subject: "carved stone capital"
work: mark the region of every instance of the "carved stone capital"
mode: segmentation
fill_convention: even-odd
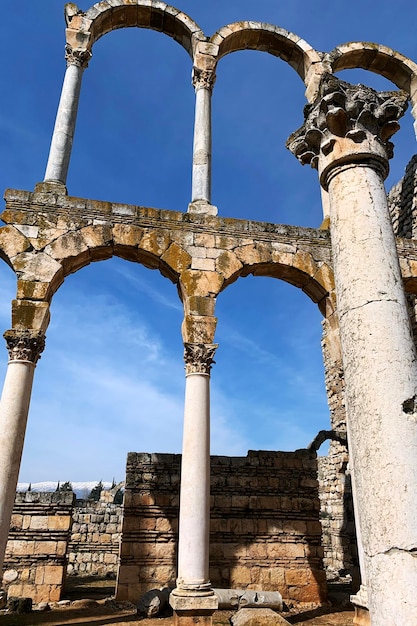
[[[214,70],[203,70],[198,68],[194,66],[192,73],[192,83],[195,89],[196,90],[202,88],[212,90],[215,83],[216,77]]]
[[[45,347],[45,335],[40,331],[24,330],[12,329],[7,331],[3,335],[6,341],[10,361],[29,361],[36,364],[40,357]]]
[[[75,49],[70,45],[66,43],[65,50],[65,57],[67,64],[67,66],[71,65],[75,65],[78,67],[86,68],[93,54],[89,50],[83,49]]]
[[[219,344],[204,344],[184,343],[184,357],[186,374],[198,373],[205,374],[210,374],[211,368],[214,362],[214,354]]]
[[[379,165],[385,178],[388,172],[388,161],[393,155],[393,145],[389,140],[399,128],[398,120],[405,112],[408,105],[406,92],[400,91],[378,92],[371,88],[363,85],[352,85],[329,74],[325,74],[320,85],[319,94],[315,102],[305,107],[305,120],[303,126],[291,135],[287,142],[287,147],[303,165],[308,164],[319,171],[321,182],[326,189],[326,177],[331,167],[345,163],[372,161]]]

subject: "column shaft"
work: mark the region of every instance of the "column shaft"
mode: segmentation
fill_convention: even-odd
[[[196,90],[195,119],[193,153],[192,190],[192,202],[202,200],[211,203],[211,89],[206,87],[198,86]]]
[[[394,152],[390,139],[399,127],[398,120],[407,108],[407,95],[403,92],[378,92],[363,85],[351,85],[326,74],[322,79],[316,103],[305,109],[305,124],[289,138],[287,145],[303,164],[309,163],[318,169],[322,186],[329,193],[329,216],[343,364],[345,376],[345,394],[350,461],[354,474],[354,490],[359,532],[361,536],[372,626],[401,626],[414,623],[417,610],[417,513],[417,357],[411,333],[397,251],[383,181],[388,172],[388,160]]]
[[[51,143],[48,161],[44,180],[62,182],[65,186],[66,182],[68,169],[72,147],[82,79],[84,69],[81,65],[69,64],[66,70]]]
[[[193,622],[208,626],[212,623],[212,614],[219,604],[214,593],[209,578],[210,485],[210,371],[217,344],[208,344],[186,343],[184,357],[186,365],[186,382],[180,502],[178,551],[178,570],[177,585],[170,597],[170,603],[174,611],[174,622],[176,626],[187,626]]]
[[[210,410],[209,389],[210,379],[208,374],[200,374],[196,373],[186,376],[186,383],[182,461],[179,530],[178,565],[178,586],[197,590],[210,588],[209,577],[209,507],[210,485]]]
[[[369,595],[369,606],[373,625],[409,623],[410,611],[417,611],[417,596],[412,590],[417,586],[417,562],[412,551],[417,548],[417,520],[415,504],[417,500],[417,413],[416,409],[417,373],[415,349],[413,345],[395,242],[389,215],[385,190],[380,174],[370,166],[340,167],[329,183],[331,234],[345,377],[350,452],[352,456]],[[395,591],[391,588],[395,579]]]
[[[2,568],[9,530],[19,472],[24,440],[35,366],[33,362],[25,361],[9,361],[0,404],[0,573]]]

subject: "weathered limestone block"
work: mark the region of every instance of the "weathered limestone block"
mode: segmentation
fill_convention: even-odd
[[[191,257],[188,250],[188,252],[182,248],[175,242],[173,242],[161,257],[161,260],[167,264],[169,268],[173,271],[174,276],[180,274],[190,267],[191,263]]]
[[[209,316],[185,315],[182,327],[182,334],[184,342],[198,344],[209,344],[213,343],[217,322],[217,318]]]
[[[216,270],[221,273],[224,277],[226,281],[232,277],[238,274],[242,267],[243,267],[243,263],[239,260],[235,253],[228,250],[220,253],[220,254],[216,260]]]
[[[8,225],[0,228],[0,248],[8,259],[12,259],[19,254],[27,251],[31,245],[30,241],[15,227]]]
[[[169,235],[161,229],[162,230],[154,230],[156,231],[149,230],[145,232],[140,243],[140,249],[158,258],[162,256],[167,250],[171,243]]]
[[[137,248],[143,236],[143,228],[130,224],[117,223],[113,225],[112,233],[114,245],[115,253],[117,253],[119,247],[130,247]]]
[[[46,283],[54,280],[57,274],[62,274],[62,265],[48,254],[43,252],[36,253],[24,252],[16,257],[13,262],[14,268],[19,278],[27,282],[36,282],[38,281]]]
[[[196,296],[189,296],[185,301],[185,308],[186,314],[193,316],[214,316],[215,306],[216,302],[214,298],[210,297]]]
[[[14,329],[30,329],[42,331],[46,330],[48,326],[50,317],[49,304],[45,302],[40,302],[24,300],[12,300],[12,325]]]
[[[275,613],[272,609],[248,608],[244,608],[239,610],[236,614],[232,616],[231,620],[232,626],[268,626],[287,625],[290,623],[277,613]]]
[[[111,258],[113,254],[113,250],[112,245],[113,245],[112,228],[108,225],[96,225],[94,226],[89,226],[81,229],[80,233],[86,245],[91,251],[91,258],[96,261]]]
[[[67,233],[50,244],[45,249],[45,253],[63,264],[67,274],[68,273],[72,272],[89,263],[91,259],[91,253],[86,242],[84,240],[80,231]]]
[[[186,295],[203,296],[217,295],[220,291],[222,287],[224,278],[217,273],[205,271],[195,270],[190,270],[183,271],[180,278],[181,285],[183,290]]]
[[[243,265],[249,265],[249,266],[261,263],[266,263],[271,261],[271,250],[269,246],[265,244],[261,243],[246,245],[236,248],[234,252]]]

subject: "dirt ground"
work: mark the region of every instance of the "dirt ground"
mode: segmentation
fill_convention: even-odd
[[[40,625],[55,626],[67,626],[71,625],[90,626],[173,626],[173,618],[138,619],[135,610],[119,610],[108,605],[101,605],[96,607],[86,608],[68,608],[44,612],[34,612],[22,615],[6,615],[0,616],[0,626],[36,626]],[[320,615],[313,612],[286,617],[290,623],[306,626],[352,626],[354,612],[343,610],[345,611],[330,612]],[[230,626],[230,621],[231,612],[217,611],[213,618],[213,626]]]
[[[173,626],[173,617],[148,619],[138,618],[135,607],[116,603],[110,597],[114,590],[115,581],[95,577],[67,579],[63,598],[68,602],[68,606],[42,612],[34,610],[31,614],[6,614],[0,610],[0,626],[68,626],[72,625],[89,626]],[[354,612],[345,607],[330,606],[302,612],[296,614],[290,612],[281,615],[291,624],[299,624],[303,626],[352,626]],[[217,611],[213,617],[213,626],[230,626],[230,618],[234,613],[230,611]]]

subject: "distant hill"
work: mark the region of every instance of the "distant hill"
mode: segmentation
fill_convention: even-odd
[[[30,484],[32,492],[52,492],[56,491],[58,484],[56,481],[44,481],[46,482],[30,483],[18,483],[17,487],[17,491],[21,492],[23,491],[27,491]],[[77,498],[86,498],[94,487],[101,481],[96,480],[95,481],[75,482],[70,481],[74,492]],[[102,481],[103,488],[106,490],[112,488],[112,483],[108,482]],[[62,485],[64,480],[59,483]]]

